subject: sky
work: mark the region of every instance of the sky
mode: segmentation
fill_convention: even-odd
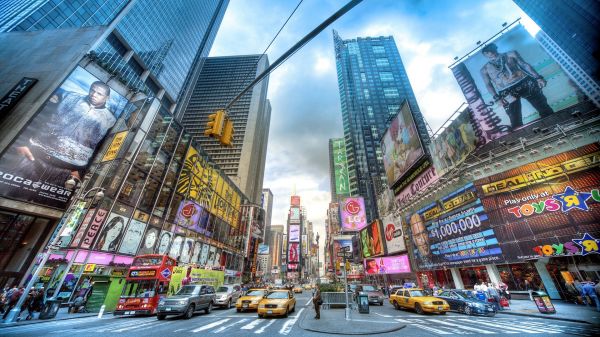
[[[270,130],[263,187],[271,189],[274,195],[272,224],[285,224],[291,196],[294,192],[301,197],[301,204],[306,207],[308,220],[313,222],[323,241],[326,213],[330,198],[328,139],[343,137],[343,130],[333,45],[332,30],[336,29],[343,39],[372,36],[393,36],[407,72],[418,103],[426,121],[435,132],[465,100],[449,68],[455,56],[462,57],[475,48],[477,41],[485,41],[502,29],[501,25],[522,18],[527,28],[531,20],[510,0],[365,0],[327,28],[272,73],[269,78],[268,98],[272,105]],[[231,0],[209,56],[261,54],[299,2],[295,0]],[[304,0],[267,53],[271,63],[312,30],[348,2],[344,0]]]

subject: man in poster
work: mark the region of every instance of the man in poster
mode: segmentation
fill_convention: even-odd
[[[541,118],[547,117],[554,112],[548,103],[548,101],[542,90],[547,84],[545,79],[535,71],[535,70],[529,63],[525,62],[518,52],[514,50],[499,54],[497,44],[491,43],[482,48],[482,54],[490,60],[481,68],[481,75],[488,91],[493,97],[494,101],[501,104],[504,108],[510,120],[511,126],[514,129],[523,125],[522,113],[521,98],[525,98],[537,111]]]

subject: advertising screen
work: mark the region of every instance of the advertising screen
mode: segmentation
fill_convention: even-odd
[[[290,263],[298,263],[299,261],[300,251],[300,247],[299,243],[294,243],[290,242],[288,248],[288,260],[286,260]]]
[[[384,247],[383,247],[381,223],[379,220],[375,220],[365,228],[360,231],[360,240],[362,247],[362,253],[364,257],[372,257],[384,255]]]
[[[332,145],[333,151],[332,151],[334,170],[335,185],[336,191],[334,192],[338,195],[350,195],[349,183],[349,179],[347,159],[346,153],[345,142],[343,138],[337,139],[332,139]]]
[[[362,229],[367,225],[366,221],[366,217],[364,201],[363,197],[349,197],[343,199],[342,203],[340,204],[341,222],[342,231],[358,231]]]
[[[65,182],[72,176],[81,179],[97,147],[124,111],[127,100],[81,67],[77,67],[43,105],[40,110],[15,140],[0,157],[0,195],[16,199],[57,208],[65,208],[72,192],[65,189]]]
[[[291,196],[291,206],[300,206],[300,196]]]
[[[289,242],[299,242],[300,240],[300,225],[289,225]]]
[[[292,223],[300,223],[300,208],[298,207],[291,207],[289,213],[289,222]]]
[[[370,275],[377,274],[391,274],[406,273],[410,273],[411,271],[408,255],[404,254],[403,255],[391,256],[375,258],[369,258],[364,260],[364,266],[366,274]]]
[[[518,262],[534,258],[599,253],[597,241],[600,237],[600,188],[600,160],[600,147],[596,142],[589,145],[553,156],[498,174],[475,181],[475,186],[491,222],[507,262]]]
[[[388,183],[392,188],[425,154],[425,152],[415,125],[412,113],[409,104],[405,101],[396,117],[392,120],[381,141],[381,149],[383,153],[383,161]]]
[[[498,138],[522,126],[551,115],[555,112],[578,103],[582,96],[579,90],[555,61],[522,26],[519,25],[486,45],[480,50],[452,68],[453,73],[469,105],[477,136],[482,144]]]
[[[402,227],[401,219],[397,218],[392,214],[382,217],[382,224],[384,236],[385,248],[386,254],[393,254],[406,251],[406,248],[404,239],[404,235]]]
[[[477,147],[477,138],[474,130],[471,124],[469,108],[467,108],[460,113],[457,118],[450,123],[437,137],[432,140],[429,146],[429,150],[437,174],[441,176],[466,159],[469,154]]]
[[[261,255],[268,255],[269,253],[269,246],[264,244],[259,244],[258,249],[258,254]]]
[[[497,262],[503,262],[502,251],[498,244],[495,231],[490,224],[489,219],[473,184],[469,183],[461,188],[437,200],[408,216],[407,221],[415,249],[414,254],[416,262],[420,269],[430,269]]]

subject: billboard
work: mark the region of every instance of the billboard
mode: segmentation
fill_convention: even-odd
[[[264,244],[259,244],[258,249],[258,254],[261,255],[268,255],[269,253],[269,246]]]
[[[99,250],[111,252],[115,252],[122,236],[124,232],[126,226],[130,219],[127,217],[114,212],[107,218],[106,226],[105,224],[104,229],[100,236],[96,246]]]
[[[300,204],[300,196],[291,196],[291,206],[298,206],[299,208]]]
[[[146,232],[141,246],[138,250],[138,255],[147,254],[152,254],[154,251],[156,245],[159,240],[160,229],[155,227],[149,227]]]
[[[300,213],[301,215],[300,208],[298,207],[291,207],[289,213],[289,223],[300,223]]]
[[[391,274],[406,273],[410,273],[411,271],[408,255],[404,254],[402,255],[392,256],[364,259],[364,265],[365,271],[367,275],[380,274]]]
[[[480,52],[471,55],[466,59],[452,68],[453,73],[469,105],[474,128],[480,143],[483,144],[500,137],[522,126],[551,115],[555,112],[578,103],[583,95],[560,67],[541,47],[521,25],[517,26],[501,35],[495,40],[482,48]]]
[[[118,252],[123,254],[136,255],[137,250],[146,228],[146,223],[135,219],[132,219],[130,222],[126,232],[119,248]]]
[[[503,262],[503,255],[491,223],[473,184],[470,183],[464,186],[418,210],[407,217],[410,233],[414,246],[414,254],[417,266],[422,269],[434,269],[442,267],[452,267],[477,264]]]
[[[364,199],[361,197],[349,197],[343,199],[340,205],[341,211],[341,223],[342,231],[358,231],[362,229],[367,225],[366,221],[366,217]]]
[[[352,241],[351,236],[343,237],[344,236],[340,237],[334,237],[333,239],[334,247],[333,245],[333,250],[332,261],[335,261],[335,265],[343,265],[343,258],[340,256],[338,256],[338,252],[340,252],[343,246],[344,247],[348,247],[348,251],[352,253]],[[338,274],[341,274],[341,271],[338,271]]]
[[[288,235],[289,240],[287,241],[292,242],[299,242],[300,240],[300,225],[289,225],[289,237]]]
[[[389,214],[383,217],[382,220],[383,234],[386,254],[393,254],[401,252],[406,251],[406,248],[404,238],[404,233],[402,227],[401,219],[397,218],[393,214]]]
[[[491,222],[498,241],[507,262],[517,262],[544,256],[586,255],[592,253],[598,253],[597,241],[600,237],[600,188],[600,160],[600,145],[594,143],[589,145],[553,156],[475,181],[476,188]],[[585,245],[593,240],[597,244]]]
[[[362,247],[362,253],[364,258],[384,255],[384,246],[383,248],[381,222],[377,219],[360,231],[360,240]]]
[[[340,195],[350,195],[349,180],[348,166],[346,152],[345,141],[342,137],[338,139],[331,139],[332,147],[332,151],[334,171],[335,187],[335,194]]]
[[[303,234],[302,237],[301,246],[302,244],[302,253],[305,255],[309,254],[308,253],[308,236],[305,234]]]
[[[399,205],[405,203],[411,199],[419,196],[419,192],[424,191],[431,185],[441,177],[437,174],[436,169],[432,166],[428,166],[422,173],[417,176],[409,183],[404,188],[399,191],[395,189],[396,193],[396,201]],[[428,162],[424,162],[424,164],[428,164]]]
[[[477,138],[474,130],[471,124],[470,113],[468,108],[460,113],[457,118],[452,121],[436,138],[432,140],[429,146],[429,150],[437,174],[441,176],[465,160],[470,153],[477,147]]]
[[[290,263],[299,263],[300,251],[300,244],[298,243],[294,243],[290,242],[288,246],[288,253],[287,262]]]
[[[339,219],[340,213],[339,204],[337,203],[329,203],[329,212],[328,216],[329,224],[329,232],[331,233],[335,233],[339,231],[340,227],[340,217]]]
[[[72,176],[81,179],[98,146],[123,112],[127,102],[125,98],[114,91],[109,86],[80,67],[76,67],[70,75],[43,105],[41,109],[0,157],[0,195],[10,198],[47,206],[64,209],[72,193],[64,187],[67,180]]]
[[[405,101],[396,117],[392,120],[381,141],[381,149],[383,153],[383,161],[388,183],[388,185],[393,187],[416,163],[422,159],[425,154],[413,117],[409,104]]]

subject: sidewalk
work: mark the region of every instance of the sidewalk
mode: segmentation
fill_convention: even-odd
[[[535,304],[535,303],[529,300],[512,300],[510,304],[510,309],[508,310],[500,311],[499,314],[517,315],[559,320],[596,324],[600,324],[600,312],[596,311],[596,307],[566,303],[561,300],[553,300],[552,302],[556,310],[556,314],[546,314],[540,313]]]
[[[368,314],[361,314],[354,310],[351,311],[351,320],[345,321],[345,309],[335,309],[321,310],[320,320],[314,319],[314,310],[310,307],[301,320],[299,324],[300,328],[308,331],[332,334],[347,335],[362,335],[379,334],[397,331],[407,326],[392,319],[373,314],[373,310]]]
[[[3,327],[8,327],[24,325],[34,324],[54,321],[71,319],[98,316],[98,313],[82,313],[68,314],[68,308],[64,307],[65,308],[60,308],[55,318],[42,320],[38,319],[39,313],[40,312],[36,312],[33,319],[29,320],[24,320],[27,315],[27,311],[24,311],[21,315],[21,320],[17,322],[5,323],[0,319],[0,332]],[[107,315],[106,311],[103,315]]]

